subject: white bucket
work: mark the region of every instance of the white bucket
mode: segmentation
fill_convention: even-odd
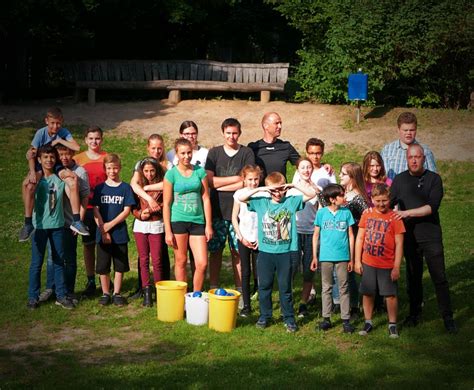
[[[193,297],[193,293],[191,292],[185,294],[186,320],[189,324],[196,325],[204,325],[208,323],[209,307],[209,298],[207,293],[202,293],[202,297]]]

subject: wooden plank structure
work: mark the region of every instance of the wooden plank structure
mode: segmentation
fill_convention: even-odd
[[[92,61],[66,62],[54,64],[59,68],[63,70],[66,81],[76,87],[75,97],[79,99],[81,90],[88,89],[88,104],[95,105],[96,89],[161,89],[169,91],[169,101],[176,104],[181,100],[180,91],[217,91],[260,92],[262,102],[270,102],[270,93],[283,91],[288,78],[289,63],[252,64],[246,63],[226,63],[202,60],[163,61],[141,60],[90,60]]]

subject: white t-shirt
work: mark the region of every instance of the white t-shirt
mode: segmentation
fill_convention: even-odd
[[[296,216],[297,232],[300,234],[313,234],[314,230],[314,223],[318,207],[317,197],[315,197],[306,202],[303,210],[297,212]],[[320,179],[324,179],[329,180],[330,183],[336,183],[336,179],[334,175],[329,175],[327,171],[322,167],[319,169],[312,172],[311,181],[315,184],[322,190]],[[292,183],[298,183],[300,180],[300,174],[296,171],[293,178]],[[291,189],[288,193],[288,195],[301,195],[301,192],[295,189]]]
[[[241,195],[249,191],[249,188],[243,188],[236,191],[233,196],[234,198],[234,202],[240,203],[239,218],[239,228],[242,235],[245,239],[252,243],[258,241],[258,230],[257,213],[249,211],[246,203],[238,200]]]
[[[198,146],[198,150],[193,150],[193,154],[191,162],[192,165],[196,165],[201,167],[204,168],[207,157],[209,150],[199,145]],[[166,155],[168,160],[172,165],[172,166],[176,166],[178,163],[178,159],[175,154],[175,151],[176,150],[172,149],[168,151]]]

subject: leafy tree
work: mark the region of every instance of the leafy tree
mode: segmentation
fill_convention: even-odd
[[[295,79],[301,84],[302,91],[296,96],[300,99],[315,99],[325,102],[343,102],[347,100],[347,76],[359,68],[369,74],[369,93],[373,100],[382,101],[398,96],[396,103],[408,104],[458,107],[467,103],[474,79],[473,61],[474,55],[474,4],[467,0],[380,0],[376,2],[368,0],[282,0],[273,2],[276,7],[303,36],[299,52],[300,61],[296,69]]]

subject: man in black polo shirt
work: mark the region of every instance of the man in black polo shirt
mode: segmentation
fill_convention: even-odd
[[[397,215],[404,220],[406,231],[404,242],[404,254],[406,261],[408,294],[410,303],[410,312],[404,324],[408,326],[416,326],[421,318],[423,298],[422,280],[423,274],[423,257],[425,258],[431,278],[434,284],[439,309],[444,321],[445,328],[450,333],[457,333],[457,328],[453,318],[448,281],[446,277],[443,242],[438,210],[443,196],[443,187],[441,178],[437,173],[424,169],[425,155],[422,146],[418,144],[410,144],[407,150],[407,156],[408,170],[395,176],[391,189],[391,203],[398,206]]]
[[[278,139],[280,137],[282,128],[282,120],[278,113],[274,112],[269,112],[262,117],[263,138],[257,141],[247,144],[252,150],[255,156],[255,163],[263,169],[264,173],[262,180],[270,173],[277,171],[281,173],[286,177],[286,165],[289,160],[294,165],[300,157],[299,153],[296,150],[289,142]]]

